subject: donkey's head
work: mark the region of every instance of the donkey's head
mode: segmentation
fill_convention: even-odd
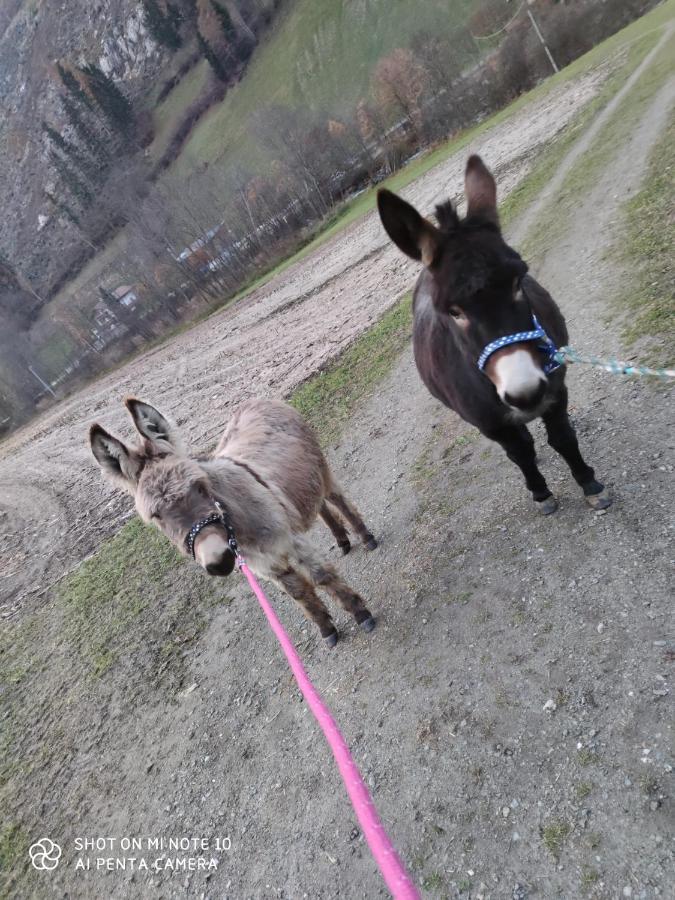
[[[381,219],[389,236],[405,254],[424,263],[430,276],[425,283],[436,311],[446,322],[472,363],[477,363],[485,347],[505,336],[534,331],[532,312],[520,286],[528,267],[517,253],[505,243],[501,233],[496,204],[496,183],[478,155],[468,159],[465,176],[467,215],[461,220],[450,201],[436,207],[437,226],[421,216],[412,206],[391,192],[382,189],[377,195]],[[525,411],[536,409],[544,394],[547,380],[534,340],[509,344],[491,353],[483,371],[493,383],[501,400],[511,407]]]
[[[206,473],[198,463],[187,456],[173,425],[155,407],[130,397],[125,404],[142,439],[138,446],[127,446],[96,423],[90,427],[90,441],[92,452],[104,474],[134,497],[137,511],[144,522],[155,524],[184,555],[192,555],[199,563],[210,575],[228,575],[234,567],[234,555],[228,543],[228,537]],[[188,540],[192,531],[193,541]]]

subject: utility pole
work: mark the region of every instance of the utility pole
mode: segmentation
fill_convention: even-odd
[[[527,13],[539,40],[543,47],[555,73],[559,73],[559,68],[553,57],[542,33],[536,21],[532,12],[531,7],[536,0],[527,0],[528,4]]]

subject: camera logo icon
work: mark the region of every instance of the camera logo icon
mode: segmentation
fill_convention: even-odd
[[[33,867],[38,870],[54,870],[58,865],[62,851],[60,846],[48,838],[43,838],[29,847],[29,853]]]

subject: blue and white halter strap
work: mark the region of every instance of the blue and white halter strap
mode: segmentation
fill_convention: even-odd
[[[560,368],[561,364],[556,358],[557,348],[554,343],[548,336],[533,313],[532,313],[533,330],[504,336],[497,339],[485,346],[480,355],[477,362],[479,370],[483,371],[486,364],[491,355],[506,346],[517,343],[538,340],[537,349],[544,357],[543,370],[546,375]]]

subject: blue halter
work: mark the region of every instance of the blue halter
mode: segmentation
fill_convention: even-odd
[[[485,346],[480,355],[477,362],[479,370],[483,371],[486,364],[491,355],[506,346],[517,343],[538,340],[537,349],[544,356],[543,371],[547,375],[559,368],[562,364],[556,360],[557,348],[554,343],[548,336],[532,312],[533,330],[504,336],[497,339]]]

